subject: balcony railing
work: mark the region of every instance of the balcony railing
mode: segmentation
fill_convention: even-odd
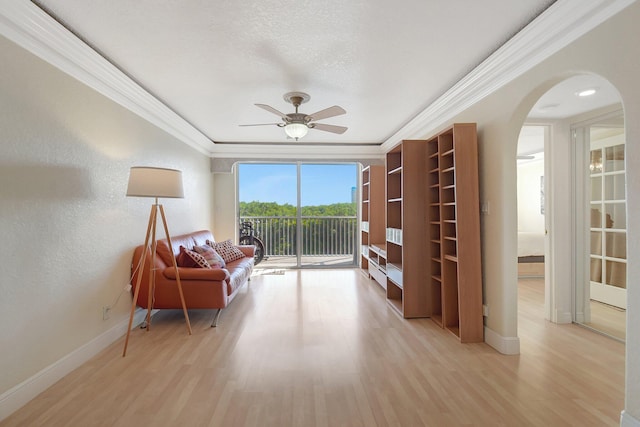
[[[357,239],[357,218],[353,216],[302,216],[302,245],[301,256],[337,256],[352,255],[356,251]],[[266,256],[295,256],[297,243],[297,217],[241,216],[240,221],[251,221],[257,234],[264,244]]]

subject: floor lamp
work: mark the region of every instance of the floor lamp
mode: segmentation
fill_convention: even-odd
[[[163,206],[158,203],[158,198],[183,198],[182,172],[178,170],[152,167],[131,167],[127,192],[127,197],[148,197],[155,198],[155,202],[151,208],[140,267],[138,272],[123,353],[123,358],[126,353],[139,294],[142,275],[142,263],[146,262],[147,254],[151,254],[150,260],[148,296],[146,323],[147,332],[150,327],[153,296],[155,289],[155,278],[154,269],[157,243],[156,238],[156,229],[158,212],[160,213],[169,247],[172,248],[171,238],[168,229]],[[173,257],[173,266],[175,270],[177,285],[187,326],[188,334],[192,335],[192,332],[175,257]]]

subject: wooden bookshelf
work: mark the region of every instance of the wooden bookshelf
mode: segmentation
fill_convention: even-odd
[[[386,278],[388,303],[405,318],[420,317],[431,317],[437,324],[453,333],[463,342],[483,342],[482,291],[478,172],[477,132],[475,123],[458,124],[425,141],[405,140],[386,154]]]
[[[425,141],[408,140],[401,143],[386,154],[386,213],[387,217],[386,248],[387,300],[404,318],[430,317],[431,297],[426,281],[428,265],[424,260],[429,258],[429,247],[424,237],[427,229],[425,172]]]
[[[361,190],[361,260],[360,264],[362,271],[368,275],[382,285],[386,287],[386,277],[383,281],[379,274],[384,275],[384,271],[380,266],[381,248],[385,247],[385,169],[384,165],[370,165],[362,169]],[[371,250],[375,244],[377,249]],[[371,259],[374,265],[370,265]]]
[[[429,266],[430,310],[434,321],[454,334],[463,342],[483,342],[482,290],[478,171],[476,124],[456,124],[426,142],[427,180],[427,200],[429,219],[428,236],[431,254]]]
[[[426,142],[426,165],[427,175],[426,179],[427,195],[427,209],[429,224],[427,231],[430,249],[429,266],[429,275],[428,282],[431,308],[430,306],[431,317],[438,325],[442,326],[442,247],[440,207],[440,169],[438,143],[437,137]]]

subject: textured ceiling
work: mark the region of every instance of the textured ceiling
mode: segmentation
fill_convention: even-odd
[[[191,124],[217,143],[287,143],[283,130],[275,126],[238,127],[242,124],[278,122],[278,117],[253,105],[257,103],[267,104],[287,114],[294,108],[283,100],[283,94],[290,91],[305,91],[312,97],[300,110],[306,114],[335,105],[342,106],[348,114],[321,121],[350,128],[342,135],[313,130],[299,143],[358,144],[379,144],[395,133],[550,5],[553,0],[497,0],[469,1],[405,0],[400,2],[352,0],[303,1],[261,0],[257,1],[159,0],[39,0],[34,2]]]

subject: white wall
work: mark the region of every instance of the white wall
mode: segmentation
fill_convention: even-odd
[[[544,160],[541,159],[530,162],[519,164],[517,170],[517,202],[518,224],[518,231],[523,232],[540,233],[544,233],[545,226],[544,221],[544,215],[541,211],[541,179],[544,175]]]
[[[213,224],[213,230],[214,236],[217,241],[222,241],[228,239],[235,241],[239,226],[236,219],[236,215],[238,210],[237,206],[236,181],[236,175],[237,168],[233,167],[234,172],[230,173],[215,173],[215,184],[214,188],[215,198],[215,202],[214,215],[216,220]]]
[[[572,252],[574,220],[571,214],[572,210],[571,184],[573,175],[571,166],[572,162],[572,142],[570,134],[570,127],[573,120],[559,120],[551,124],[551,138],[545,158],[550,164],[547,169],[551,172],[544,178],[549,180],[547,201],[550,214],[548,236],[550,251],[550,258],[545,264],[545,274],[550,277],[551,289],[547,289],[549,301],[545,301],[548,318],[554,322],[567,323],[572,322],[572,293],[571,288],[573,277],[573,265]]]
[[[183,171],[185,199],[163,200],[170,231],[173,235],[211,226],[213,200],[209,158],[191,149],[167,134],[8,41],[0,37],[0,150],[0,291],[0,403],[8,391],[92,341],[127,318],[132,298],[125,294],[113,309],[109,321],[102,320],[102,306],[112,303],[128,281],[133,248],[143,242],[152,199],[125,197],[129,168],[135,164],[176,168]]]

